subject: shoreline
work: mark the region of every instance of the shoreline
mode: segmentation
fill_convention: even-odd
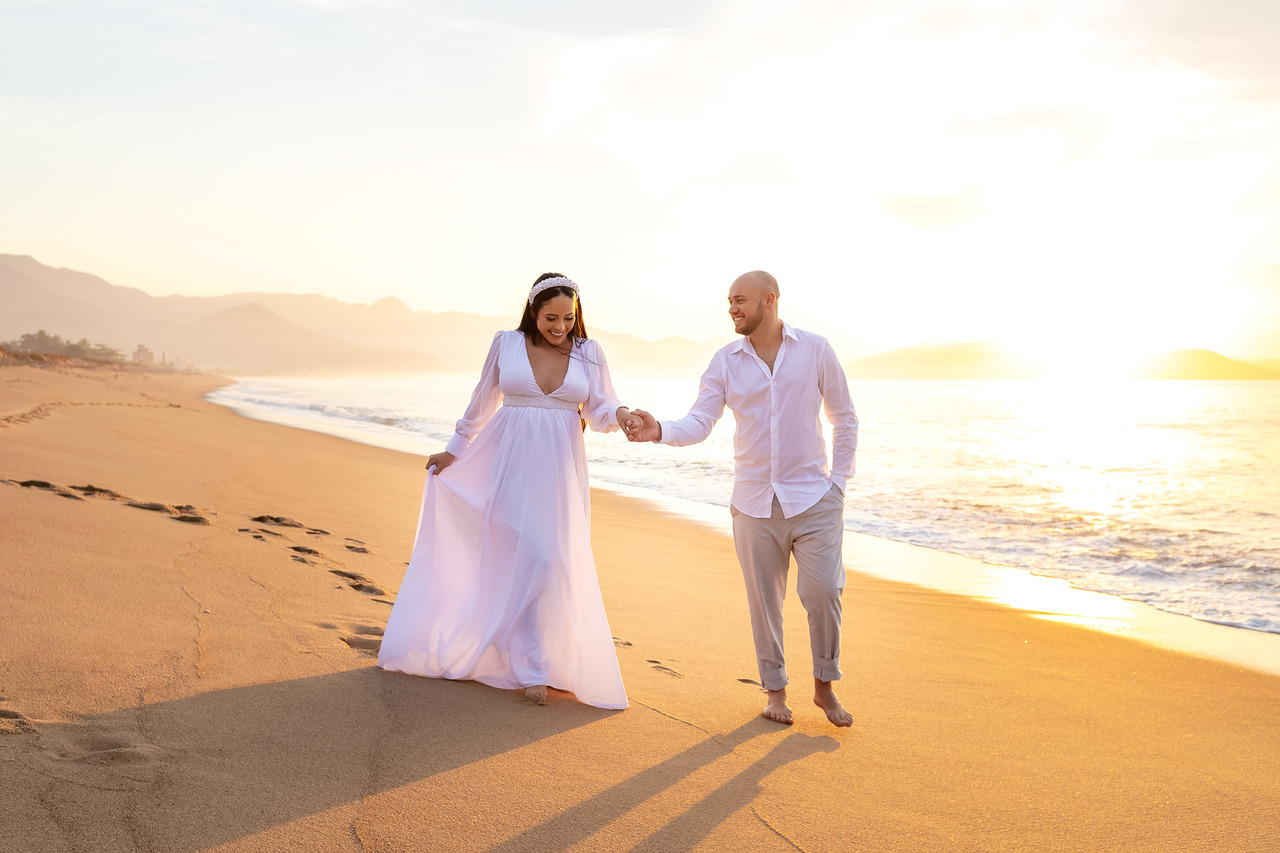
[[[1037,573],[1020,567],[990,563],[979,558],[845,529],[845,560],[847,570],[1001,604],[1052,619],[1143,641],[1160,647],[1246,667],[1280,676],[1280,634],[1238,625],[1216,623],[1162,609],[1146,602],[1080,588],[1063,579]],[[651,489],[590,478],[591,487],[641,502],[724,535],[732,535],[727,507],[662,494]],[[344,429],[341,423],[316,425],[301,418],[266,413],[253,406],[215,399],[217,388],[205,398],[245,418],[334,437],[357,444],[405,453],[404,442],[389,438],[381,442],[376,435],[360,429]],[[423,439],[424,447],[436,444]],[[902,572],[891,567],[909,567]]]
[[[380,671],[373,657],[412,543],[423,478],[421,458],[246,418],[203,399],[215,379],[17,367],[0,369],[0,625],[0,790],[6,791],[0,849],[37,853],[70,851],[449,850],[453,853],[535,850],[990,851],[1264,850],[1280,832],[1279,678],[996,603],[863,574],[857,563],[877,559],[867,540],[849,549],[840,696],[855,725],[836,730],[810,702],[806,619],[795,595],[787,596],[786,639],[795,726],[764,721],[740,573],[730,538],[665,510],[597,488],[592,493],[593,550],[630,709],[602,712],[555,692],[548,707],[521,706],[511,691]],[[902,545],[894,559],[912,573],[947,555]]]
[[[1214,623],[1160,609],[1147,603],[1074,587],[1064,579],[1036,574],[1023,568],[987,563],[976,558],[845,529],[844,559],[847,571],[1001,605],[1042,619],[1056,621],[1133,639],[1158,647],[1280,676],[1280,634],[1239,626]],[[593,481],[591,487],[639,501],[725,536],[732,536],[727,508],[664,495],[641,488]]]

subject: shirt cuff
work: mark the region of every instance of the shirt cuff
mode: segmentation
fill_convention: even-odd
[[[446,446],[445,451],[456,457],[460,456],[469,446],[470,440],[460,434],[455,433],[453,437]]]
[[[833,476],[830,478],[832,484],[838,489],[842,496],[846,495],[847,489],[847,477],[841,476]]]
[[[672,431],[669,426],[669,422],[663,422],[659,421],[660,437],[653,442],[672,446]]]

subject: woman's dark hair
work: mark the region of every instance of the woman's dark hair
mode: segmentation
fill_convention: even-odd
[[[551,286],[539,292],[531,303],[526,300],[522,317],[517,329],[536,346],[544,343],[537,327],[537,314],[549,300],[557,296],[567,296],[575,300],[575,319],[571,334],[575,339],[575,345],[588,338],[583,317],[581,302],[574,290],[566,286]],[[549,278],[564,277],[560,273],[548,272],[541,275],[535,280],[535,285]]]

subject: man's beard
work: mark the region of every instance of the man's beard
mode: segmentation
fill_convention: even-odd
[[[758,303],[758,307],[756,313],[747,319],[744,325],[740,327],[735,327],[739,334],[746,336],[750,335],[762,324],[764,317],[764,305],[763,300]]]

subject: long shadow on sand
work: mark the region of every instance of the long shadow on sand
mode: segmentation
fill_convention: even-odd
[[[0,743],[0,780],[23,792],[25,835],[53,849],[160,849],[177,853],[202,850],[321,813],[584,726],[600,723],[617,714],[564,700],[549,708],[531,708],[515,703],[510,694],[476,684],[402,676],[370,667],[334,674],[211,692],[63,723],[38,723],[35,733],[7,736]],[[570,846],[754,737],[778,730],[758,719],[723,737],[710,737],[495,848],[500,851]],[[835,749],[835,739],[792,735],[643,844],[641,850],[677,830],[683,837],[704,836],[754,798],[759,780],[778,767],[815,752]]]
[[[759,717],[725,735],[708,737],[679,754],[649,768],[493,848],[488,853],[513,853],[531,850],[561,850],[576,844],[622,815],[687,778],[700,769],[732,753],[739,746],[757,736],[778,733],[778,726]],[[759,783],[771,772],[787,764],[821,752],[833,752],[840,744],[834,737],[818,737],[792,732],[765,754],[634,847],[631,851],[672,850],[695,845],[724,821],[754,800],[759,792]]]
[[[31,793],[29,828],[39,834],[62,837],[74,849],[153,849],[179,852],[201,850],[337,807],[602,720],[614,713],[564,700],[551,708],[530,708],[514,702],[510,694],[468,682],[451,682],[392,674],[370,667],[335,674],[222,690],[63,723],[39,723],[34,733],[5,737],[0,746],[4,783],[21,785]]]

